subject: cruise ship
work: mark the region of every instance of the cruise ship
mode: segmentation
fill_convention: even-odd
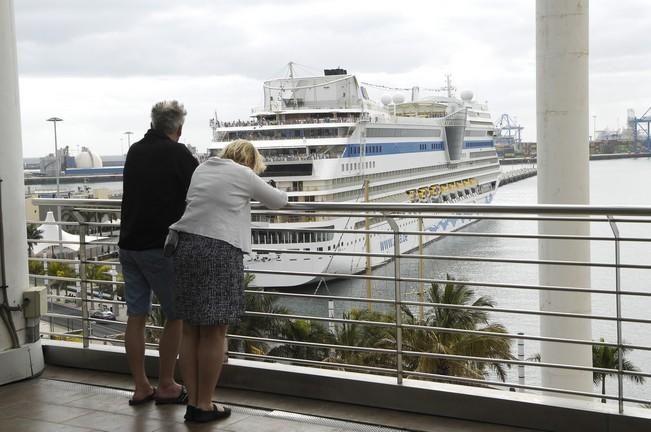
[[[250,140],[265,158],[268,167],[262,177],[274,180],[277,187],[288,192],[289,200],[296,202],[446,203],[491,203],[498,186],[499,166],[494,141],[494,125],[486,104],[475,101],[472,91],[464,91],[456,98],[448,80],[446,95],[421,96],[422,90],[416,87],[410,89],[408,101],[402,93],[385,94],[376,102],[369,97],[370,84],[363,83],[343,69],[326,69],[323,76],[295,77],[290,63],[289,77],[267,81],[264,85],[264,107],[253,109],[249,120],[228,122],[212,119],[213,140],[208,150],[215,156],[230,142],[238,138]],[[387,221],[380,218],[334,217],[262,216],[254,214],[252,236],[254,252],[245,258],[245,269],[315,273],[354,274],[382,264],[390,258],[329,255],[328,252],[371,252],[391,255],[394,251],[394,239]],[[257,287],[290,287],[317,282],[318,276],[257,273],[254,282]],[[435,233],[459,229],[473,221],[454,218],[424,218],[422,230]],[[418,235],[400,235],[400,249],[402,253],[418,248]],[[400,220],[400,231],[419,231],[419,221],[415,218]],[[367,228],[388,234],[340,233],[341,230],[363,230]],[[312,251],[318,254],[302,254],[291,251]],[[422,237],[427,241],[435,239],[435,235]]]

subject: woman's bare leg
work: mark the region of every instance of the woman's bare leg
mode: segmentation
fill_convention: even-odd
[[[222,368],[224,356],[224,341],[228,326],[224,325],[220,326],[200,326],[197,349],[197,381],[198,385],[197,400],[197,407],[202,410],[209,411],[213,410],[212,403],[212,399]]]
[[[188,405],[197,406],[198,400],[198,367],[199,369],[197,354],[200,328],[184,322],[183,325],[182,339],[180,353],[179,362],[184,383],[188,392]]]

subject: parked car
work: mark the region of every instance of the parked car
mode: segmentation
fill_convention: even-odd
[[[91,313],[91,318],[101,319],[106,320],[112,320],[112,321],[116,320],[114,313],[108,310],[98,310]]]

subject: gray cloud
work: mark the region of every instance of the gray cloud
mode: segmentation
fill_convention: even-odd
[[[444,63],[460,49],[458,40],[490,41],[499,39],[501,31],[492,24],[500,15],[487,8],[474,8],[481,13],[473,15],[458,7],[453,12],[452,19],[436,12],[441,8],[429,5],[423,13],[429,18],[417,26],[413,23],[418,6],[429,4],[410,1],[405,7],[397,8],[394,3],[372,2],[347,3],[337,2],[327,4],[317,1],[266,2],[262,1],[227,2],[196,1],[183,3],[151,0],[141,2],[117,1],[110,2],[64,1],[51,10],[41,8],[42,3],[31,0],[17,4],[17,23],[19,38],[19,61],[21,73],[27,75],[94,76],[181,75],[204,75],[232,73],[258,79],[267,78],[270,70],[290,60],[320,66],[340,65],[370,72],[405,72],[425,65],[433,58]],[[508,4],[508,0],[500,0],[497,4]]]
[[[217,107],[222,118],[246,117],[249,107],[260,103],[261,80],[281,76],[283,66],[290,60],[298,63],[301,74],[321,73],[321,68],[342,66],[366,81],[398,87],[441,87],[445,73],[451,73],[458,88],[472,88],[479,99],[488,100],[495,114],[508,111],[524,124],[528,139],[535,139],[535,2],[518,0],[459,0],[453,1],[381,0],[281,0],[191,0],[114,0],[103,2],[83,0],[15,0],[25,142],[29,148],[50,141],[44,120],[53,113],[66,117],[66,128],[76,141],[86,142],[85,133],[99,146],[113,146],[121,130],[137,128],[127,120],[138,117],[159,97],[179,97],[192,109],[192,119],[186,130],[189,140],[202,147],[209,132],[205,122]],[[646,78],[651,68],[651,47],[645,40],[651,23],[646,0],[590,1],[591,32],[590,36],[591,112],[599,116],[599,123],[614,125],[627,107],[643,110],[651,103],[651,85]],[[86,111],[97,111],[97,116],[86,115]],[[107,120],[97,120],[100,112]]]

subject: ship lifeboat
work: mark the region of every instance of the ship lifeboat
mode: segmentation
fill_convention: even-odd
[[[457,181],[456,184],[457,191],[457,195],[459,198],[463,197],[465,193],[463,181]]]
[[[409,202],[413,202],[412,203],[417,201],[417,194],[416,190],[412,189],[407,191],[406,192],[408,196]]]
[[[439,195],[441,191],[440,192],[440,187],[437,183],[437,185],[431,185],[429,189],[430,191],[430,196],[435,197]]]
[[[418,197],[421,202],[426,201],[429,197],[429,189],[427,188],[419,188],[418,191]]]

